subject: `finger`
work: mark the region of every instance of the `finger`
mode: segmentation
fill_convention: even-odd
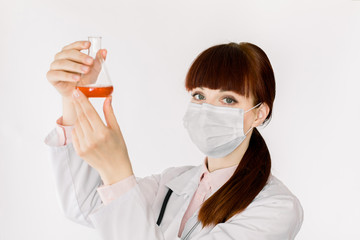
[[[75,108],[75,109],[77,116],[77,122],[79,125],[81,129],[81,135],[83,136],[79,136],[85,138],[87,141],[92,135],[93,129],[87,118],[87,117],[80,105],[76,100],[73,101]]]
[[[117,121],[116,117],[113,110],[111,102],[112,100],[112,96],[109,96],[109,97],[105,99],[103,108],[105,119],[107,123],[107,126],[111,128],[111,129],[120,130],[120,128]]]
[[[90,67],[86,65],[81,64],[65,59],[59,59],[54,61],[53,61],[50,66],[50,69],[53,70],[62,70],[79,73],[85,73],[89,71]]]
[[[63,47],[62,50],[62,51],[64,50],[73,49],[80,50],[90,48],[88,47],[92,44],[88,41],[78,41],[74,42]]]
[[[99,71],[101,70],[101,66],[105,60],[107,55],[107,50],[105,49],[100,49],[96,54],[94,61],[94,68],[98,68],[96,69]]]
[[[49,70],[46,75],[47,78],[50,82],[54,83],[60,81],[71,82],[75,82],[79,80],[80,80],[81,77],[80,74],[72,72],[63,71],[57,70]]]
[[[86,115],[87,119],[92,127],[93,131],[95,132],[103,130],[103,129],[107,127],[105,126],[97,112],[87,97],[80,91],[76,89],[73,92],[73,97],[81,107],[82,112]]]
[[[104,59],[104,53],[103,49],[100,49],[96,54],[94,61],[93,68],[94,66],[94,69],[98,72],[100,72]]]
[[[68,59],[76,62],[88,65],[92,65],[93,61],[93,58],[88,55],[77,50],[71,49],[67,50],[65,50],[57,53],[54,58],[56,60],[64,59]]]

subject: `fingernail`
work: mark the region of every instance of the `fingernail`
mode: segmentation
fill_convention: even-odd
[[[106,50],[103,50],[102,54],[103,52],[103,56],[105,59],[107,51]]]
[[[85,47],[87,47],[89,44],[89,42],[86,42],[82,45]]]
[[[79,93],[77,89],[76,88],[73,92],[73,96],[76,98],[80,97],[79,96]]]

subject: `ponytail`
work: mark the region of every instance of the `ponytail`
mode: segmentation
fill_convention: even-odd
[[[200,209],[198,217],[204,227],[208,225],[215,225],[226,221],[233,216],[243,211],[253,200],[263,188],[265,186],[270,174],[271,164],[271,160],[269,151],[265,142],[258,130],[254,128],[249,144],[248,148],[245,153],[233,175],[223,186],[204,202]]]

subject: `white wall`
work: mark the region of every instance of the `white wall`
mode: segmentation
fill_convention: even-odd
[[[342,0],[304,0],[300,1],[278,0],[169,1],[165,0],[120,1],[68,0],[54,1],[36,0],[21,0],[9,1],[1,0],[0,5],[0,190],[0,240],[24,239],[55,240],[100,239],[96,231],[73,223],[62,215],[59,207],[48,157],[48,148],[42,141],[55,125],[55,121],[61,114],[61,99],[56,90],[47,82],[46,73],[55,55],[65,45],[77,40],[86,40],[89,35],[97,34],[103,36],[103,47],[108,49],[107,66],[114,84],[113,105],[127,143],[135,174],[141,176],[160,172],[167,167],[202,163],[202,155],[191,142],[181,120],[190,97],[184,87],[185,74],[197,54],[214,44],[245,41],[257,44],[266,52],[274,68],[277,86],[277,93],[273,111],[273,119],[265,129],[260,129],[267,142],[273,158],[273,174],[280,178],[301,201],[305,214],[304,224],[297,238],[301,240],[320,239],[360,239],[358,228],[360,223],[359,163],[360,105],[359,95],[360,39],[360,1]]]

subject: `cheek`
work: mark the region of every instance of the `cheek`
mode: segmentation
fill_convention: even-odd
[[[252,124],[254,120],[254,116],[250,114],[249,115],[245,114],[244,119],[244,134],[250,129]]]

